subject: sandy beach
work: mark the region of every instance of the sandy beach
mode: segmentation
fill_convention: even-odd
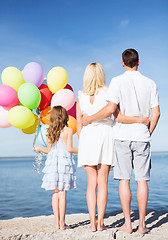
[[[25,218],[15,218],[8,220],[0,220],[0,240],[6,240],[8,239],[13,240],[30,239],[41,240],[45,239],[46,240],[55,239],[60,240],[64,239],[75,240],[83,239],[84,240],[94,239],[98,240],[115,239],[124,239],[128,240],[135,239],[161,240],[168,240],[168,211],[153,211],[151,210],[147,212],[146,218],[146,222],[147,226],[150,230],[149,234],[144,235],[137,233],[138,221],[138,211],[131,211],[131,217],[133,225],[133,233],[129,234],[122,232],[116,232],[116,234],[111,234],[115,232],[117,227],[123,223],[123,215],[121,211],[113,212],[105,216],[105,223],[109,228],[108,230],[101,232],[98,231],[94,233],[91,232],[89,228],[90,227],[89,214],[74,214],[66,216],[66,223],[72,227],[70,229],[63,231],[55,229],[54,219],[53,215],[48,216],[44,216]]]

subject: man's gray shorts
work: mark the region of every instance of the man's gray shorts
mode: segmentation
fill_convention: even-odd
[[[115,140],[114,145],[115,154],[114,165],[114,179],[122,179],[126,180],[131,178],[132,173],[132,169],[134,169],[135,179],[137,181],[151,180],[150,179],[151,158],[150,142],[131,141],[127,141]]]

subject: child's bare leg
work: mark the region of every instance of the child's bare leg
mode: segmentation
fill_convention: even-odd
[[[108,195],[108,177],[110,166],[108,165],[99,164],[98,175],[98,194],[97,198],[98,214],[98,223],[97,230],[102,231],[107,229],[108,228],[104,226],[104,216],[106,208],[107,201]]]
[[[60,228],[60,224],[59,209],[59,203],[58,190],[56,189],[53,190],[52,201],[52,206],[55,219],[56,225],[56,229],[59,229]]]
[[[64,190],[61,191],[60,189],[58,194],[59,196],[59,205],[60,221],[60,228],[61,230],[65,230],[67,227],[65,223],[65,219],[66,207],[66,191]]]
[[[139,227],[138,229],[139,233],[144,234],[150,231],[146,228],[145,221],[146,210],[148,198],[148,188],[147,181],[137,181],[138,186],[137,189],[137,198],[139,210]]]
[[[90,217],[91,225],[91,231],[93,231],[93,232],[97,230],[96,223],[96,204],[97,200],[96,197],[97,179],[97,167],[95,166],[86,166],[85,168],[87,176],[87,182],[88,180],[87,187],[87,191],[86,195],[88,208]]]

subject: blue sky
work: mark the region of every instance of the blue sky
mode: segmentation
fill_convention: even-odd
[[[140,62],[139,71],[155,81],[159,89],[161,112],[161,117],[158,125],[152,137],[152,151],[164,151],[168,150],[168,143],[166,133],[168,133],[168,76],[167,72],[168,60],[168,0],[155,1],[143,0],[139,1],[109,0],[94,0],[90,1],[64,0],[53,0],[43,1],[45,0],[27,1],[7,0],[1,2],[0,13],[0,73],[5,68],[9,66],[14,66],[22,70],[27,63],[34,61],[40,63],[44,69],[46,77],[49,70],[55,66],[59,66],[63,67],[67,70],[69,78],[68,82],[74,89],[75,94],[77,99],[78,90],[82,89],[82,80],[85,67],[91,62],[100,62],[106,73],[106,82],[108,86],[112,78],[124,72],[124,70],[121,65],[121,53],[127,48],[134,48],[139,52],[140,58]],[[23,133],[18,129],[13,127],[6,129],[0,128],[0,156],[33,155],[32,147],[34,135],[27,135]],[[77,145],[77,137],[74,136],[75,145]]]

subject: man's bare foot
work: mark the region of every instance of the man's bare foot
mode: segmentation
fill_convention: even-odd
[[[144,227],[140,227],[139,226],[138,231],[140,234],[145,234],[149,232],[150,230],[149,229],[145,227],[143,228]]]
[[[97,228],[98,231],[101,231],[109,229],[108,227],[107,227],[103,224],[102,226],[98,225]]]
[[[60,226],[60,230],[72,229],[71,228],[71,227],[65,224],[64,226]]]
[[[118,231],[124,231],[122,232],[132,233],[133,231],[131,226],[126,226],[124,223],[122,226],[118,228]]]
[[[97,229],[96,225],[91,224],[90,229],[92,232],[96,232],[97,230]]]

